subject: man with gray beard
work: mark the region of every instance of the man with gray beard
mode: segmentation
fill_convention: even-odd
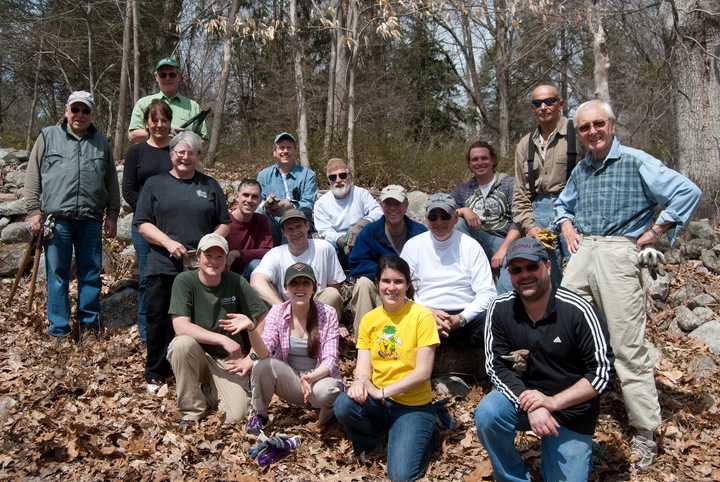
[[[354,185],[351,170],[344,160],[337,158],[332,158],[327,162],[326,171],[330,190],[318,199],[315,204],[314,211],[315,227],[321,237],[335,246],[343,268],[348,268],[347,258],[361,229],[371,222],[378,220],[383,214],[379,204],[366,189]]]

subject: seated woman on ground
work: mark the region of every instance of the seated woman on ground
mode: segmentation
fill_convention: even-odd
[[[382,435],[388,432],[387,451],[388,478],[393,481],[417,480],[425,473],[436,437],[436,411],[432,404],[431,375],[435,351],[440,341],[433,314],[429,309],[411,301],[413,291],[408,263],[396,256],[380,257],[376,278],[382,305],[368,312],[360,322],[357,344],[358,356],[354,380],[347,393],[340,394],[335,403],[335,414],[351,441],[356,455],[363,457],[376,448]]]
[[[332,417],[332,409],[335,399],[344,389],[338,370],[338,322],[335,310],[329,306],[314,300],[317,283],[313,268],[299,261],[285,271],[284,284],[289,297],[289,301],[273,306],[267,314],[261,335],[257,330],[248,331],[253,352],[250,358],[257,357],[251,376],[251,409],[253,413],[245,427],[248,433],[259,433],[268,422],[268,406],[274,393],[289,404],[302,406],[307,405],[320,410],[319,425],[324,426]],[[246,327],[236,326],[238,331]]]

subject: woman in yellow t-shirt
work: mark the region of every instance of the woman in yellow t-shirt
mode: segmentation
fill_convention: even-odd
[[[381,434],[388,432],[387,453],[388,478],[393,481],[417,480],[426,470],[436,433],[436,412],[431,403],[432,397],[430,378],[432,370],[435,350],[440,340],[431,310],[411,301],[413,291],[408,263],[395,255],[380,258],[376,276],[378,291],[383,304],[367,313],[360,323],[357,342],[358,356],[354,380],[347,393],[342,394],[335,400],[334,409],[338,421],[343,425],[357,455],[362,457],[377,447]]]

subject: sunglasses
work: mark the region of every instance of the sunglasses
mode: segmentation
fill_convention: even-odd
[[[521,266],[512,266],[508,268],[509,274],[513,275],[517,275],[525,271],[529,273],[533,273],[539,270],[540,266],[538,263],[532,263],[523,267]]]
[[[90,115],[92,111],[88,108],[86,107],[82,108],[78,107],[71,107],[70,110],[73,114],[77,114],[81,112],[85,115]]]
[[[438,213],[432,213],[428,214],[427,219],[432,222],[434,222],[438,220],[438,219],[442,219],[443,221],[447,221],[451,219],[451,215],[445,211],[441,211],[438,215]]]
[[[331,182],[335,182],[338,178],[341,180],[346,180],[348,177],[348,172],[342,172],[335,174],[331,174],[327,176],[329,181]]]
[[[555,104],[559,101],[559,97],[548,97],[550,98],[542,99],[534,99],[530,102],[534,109],[535,108],[539,108],[544,104],[547,106],[551,106]]]
[[[592,126],[597,130],[603,129],[607,125],[607,120],[596,120],[591,122],[589,122],[577,127],[578,132],[585,134],[589,132]]]
[[[175,72],[158,72],[158,74],[157,74],[161,79],[165,79],[167,77],[172,79],[177,77],[178,74]]]

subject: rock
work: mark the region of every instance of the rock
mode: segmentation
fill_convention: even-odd
[[[714,253],[718,256],[720,256],[720,244],[716,244],[712,249]]]
[[[131,213],[121,218],[118,222],[117,229],[117,239],[128,242],[132,242],[132,235],[131,233],[133,214]]]
[[[669,252],[672,248],[672,247],[668,238],[667,235],[662,235],[656,239],[655,245],[654,247],[658,250],[664,253],[665,253]]]
[[[688,259],[700,259],[703,250],[711,250],[714,245],[714,241],[709,239],[692,239],[682,245],[681,250],[684,256]]]
[[[108,296],[101,300],[101,310],[104,327],[111,329],[123,328],[133,326],[137,321],[137,291],[130,287],[125,287],[120,290]]]
[[[13,149],[4,148],[0,148],[0,160],[6,162],[13,162],[16,160],[15,153],[16,151]]]
[[[687,230],[688,236],[690,240],[696,239],[705,240],[715,240],[715,235],[713,227],[709,219],[699,219],[701,220],[692,221],[688,223]]]
[[[650,281],[648,289],[650,295],[653,300],[665,301],[667,299],[669,292],[669,278],[666,272],[665,274],[659,275],[654,281],[651,277],[647,277]]]
[[[692,310],[693,314],[698,318],[706,322],[711,320],[715,318],[715,314],[713,310],[707,307],[697,307]]]
[[[24,199],[18,199],[14,201],[0,203],[0,216],[14,216],[25,215],[27,212]]]
[[[120,257],[127,258],[135,258],[136,254],[136,253],[135,249],[133,245],[129,245],[120,253]]]
[[[19,267],[28,245],[27,243],[18,243],[14,244],[0,245],[0,277],[10,277],[15,275]]]
[[[658,367],[663,358],[662,352],[656,348],[654,344],[647,340],[646,339],[645,343],[649,353],[652,363],[654,367]]]
[[[679,249],[672,249],[665,254],[665,258],[666,264],[680,264],[684,262],[682,251]]]
[[[441,398],[450,397],[458,397],[465,398],[471,389],[466,382],[459,377],[455,376],[444,376],[432,380],[433,387]]]
[[[5,177],[5,182],[16,186],[19,188],[24,186],[25,176],[25,171],[17,169],[8,173]]]
[[[29,159],[29,152],[26,150],[19,150],[15,151],[14,155],[18,162],[27,162]]]
[[[672,306],[686,305],[689,297],[689,291],[687,286],[684,286],[672,292],[667,298],[667,302]]]
[[[701,252],[701,259],[704,266],[708,269],[715,274],[720,274],[720,261],[714,251],[710,249],[703,249]]]
[[[711,272],[705,266],[701,265],[700,265],[695,269],[695,273],[698,274],[710,274]]]
[[[425,224],[426,222],[425,213],[426,205],[429,195],[420,191],[412,191],[407,194],[409,204],[407,214],[410,218],[420,223]]]
[[[0,421],[6,421],[8,415],[10,415],[18,404],[16,400],[8,396],[2,396],[0,399]]]
[[[0,217],[0,230],[9,224],[10,224],[10,219],[6,217],[2,217],[1,219]]]
[[[680,306],[676,309],[674,321],[680,329],[686,332],[691,332],[699,327],[707,321],[700,318],[691,310],[685,306]]]
[[[693,310],[699,307],[707,307],[705,306],[716,304],[717,300],[711,295],[705,293],[698,295],[693,298],[687,303],[687,307]]]
[[[696,380],[701,381],[710,378],[716,378],[718,374],[718,366],[709,356],[705,355],[699,356],[693,358],[688,365],[687,370],[689,375],[693,376]]]
[[[690,333],[690,336],[707,344],[711,352],[717,355],[720,355],[720,320],[712,320],[704,324]]]
[[[0,240],[4,243],[18,243],[30,241],[32,237],[32,235],[25,222],[21,221],[8,224],[2,231],[0,235]]]

